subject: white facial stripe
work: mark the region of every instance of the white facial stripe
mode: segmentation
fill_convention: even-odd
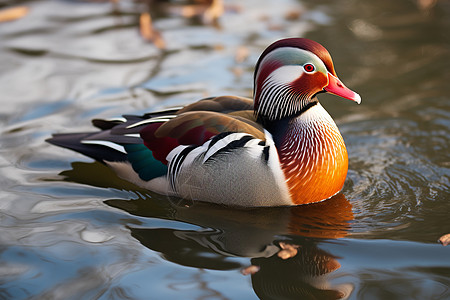
[[[285,67],[296,67],[300,68],[302,72],[304,72],[303,67],[304,64],[309,63],[313,64],[315,68],[315,71],[319,71],[325,74],[327,74],[328,71],[326,67],[323,62],[318,56],[311,52],[306,50],[293,47],[283,47],[274,50],[268,54],[264,58],[261,62],[261,64],[257,77],[260,76],[259,72],[263,69],[262,65],[263,66],[273,60],[278,61],[286,65]],[[275,72],[284,67],[281,67],[274,71]],[[297,77],[301,75],[300,73]]]
[[[286,65],[288,66],[284,66],[280,67],[271,73],[268,78],[268,82],[273,80],[276,84],[288,84],[294,81],[301,76],[304,72],[304,71],[302,67],[297,65]]]

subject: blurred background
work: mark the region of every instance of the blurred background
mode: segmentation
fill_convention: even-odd
[[[450,159],[449,150],[450,108],[450,0],[340,0],[204,0],[192,1],[64,0],[24,1],[0,0],[0,281],[0,299],[258,299],[450,299],[450,248],[437,243],[439,237],[450,232]],[[140,189],[122,181],[102,165],[75,153],[46,144],[45,140],[53,133],[91,130],[91,118],[106,118],[188,104],[203,97],[228,94],[251,97],[254,66],[261,52],[273,41],[287,37],[306,37],[322,43],[332,55],[337,73],[344,83],[363,97],[360,106],[331,95],[320,95],[320,100],[338,124],[349,151],[349,173],[342,193],[320,204],[303,207],[239,210],[166,198]]]

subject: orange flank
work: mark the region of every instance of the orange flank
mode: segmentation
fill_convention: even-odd
[[[346,147],[337,127],[322,124],[321,128],[310,129],[302,128],[297,132],[300,138],[301,151],[296,151],[295,143],[283,149],[280,154],[280,161],[285,175],[292,200],[295,205],[305,204],[317,202],[330,198],[341,190],[344,184],[348,167],[348,159]],[[288,154],[292,152],[294,156]]]

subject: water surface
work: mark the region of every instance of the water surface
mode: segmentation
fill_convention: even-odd
[[[102,2],[56,1],[20,1],[30,9],[28,15],[16,21],[0,24],[0,186],[0,298],[9,299],[281,299],[450,299],[450,249],[435,242],[442,234],[450,233],[449,168],[450,99],[448,95],[450,7],[446,0],[425,8],[413,1],[292,1],[225,1],[226,10],[216,23],[203,22],[202,17],[188,18],[179,14],[181,8],[165,3],[149,5],[132,1]],[[325,45],[332,54],[337,72],[346,85],[359,92],[364,100],[360,106],[330,95],[321,96],[321,102],[337,122],[349,151],[349,173],[342,193],[323,203],[301,207],[240,210],[162,197],[123,182],[104,166],[80,155],[44,143],[51,133],[88,130],[92,118],[118,116],[123,113],[141,113],[166,107],[186,104],[202,97],[226,94],[251,96],[253,67],[262,50],[274,40],[289,36],[301,36],[314,39]],[[138,28],[139,14],[150,11],[167,47],[160,49],[140,36]],[[10,7],[12,2],[0,0],[0,7]],[[260,270],[247,276],[242,271]]]

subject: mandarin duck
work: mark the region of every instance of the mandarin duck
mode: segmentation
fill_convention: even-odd
[[[211,97],[200,100],[184,107],[149,113],[139,116],[129,115],[107,120],[96,119],[91,122],[101,131],[84,133],[54,134],[47,142],[79,152],[105,164],[114,170],[118,176],[139,186],[160,194],[232,206],[256,207],[261,206],[290,206],[317,202],[330,198],[341,190],[345,181],[348,167],[347,151],[342,137],[334,121],[316,98],[319,93],[327,92],[360,103],[361,99],[359,95],[346,87],[337,77],[329,52],[317,42],[303,38],[290,38],[277,41],[264,50],[256,65],[254,75],[254,99],[232,96]]]

